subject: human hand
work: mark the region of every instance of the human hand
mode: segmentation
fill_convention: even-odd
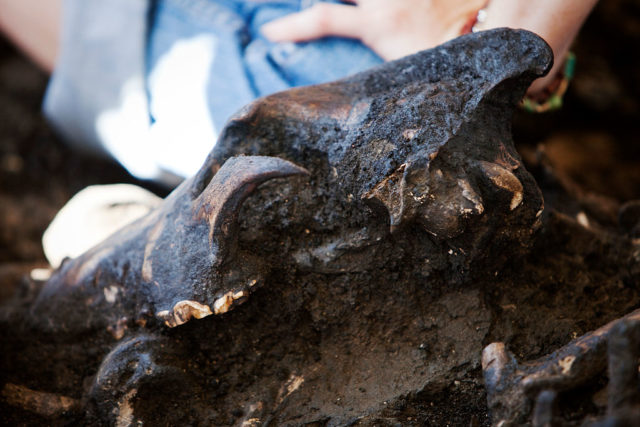
[[[538,95],[554,81],[564,65],[564,61],[570,46],[584,21],[598,0],[538,0],[534,2],[529,0],[491,0],[486,8],[487,18],[480,29],[487,29],[500,27],[521,28],[534,32],[546,40],[553,50],[555,58],[554,66],[547,76],[537,79],[529,89],[528,94],[533,95]]]
[[[435,46],[460,35],[462,29],[477,13],[485,4],[487,0],[348,0],[353,4],[318,3],[308,9],[278,19],[264,25],[261,32],[273,42],[299,42],[312,40],[328,36],[334,36],[359,39],[385,60],[396,59]]]

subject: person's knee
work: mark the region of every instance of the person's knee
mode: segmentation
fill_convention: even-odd
[[[57,56],[58,50],[62,0],[0,0],[0,31],[36,63],[48,72],[52,71]]]

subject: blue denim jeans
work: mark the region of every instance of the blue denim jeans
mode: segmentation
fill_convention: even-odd
[[[259,97],[297,86],[326,82],[369,68],[383,61],[358,41],[338,38],[326,38],[306,43],[271,43],[260,34],[260,27],[266,22],[311,6],[319,0],[155,0],[152,5],[146,0],[66,0],[62,53],[49,87],[45,110],[57,128],[72,141],[105,151],[117,159],[132,173],[140,177],[160,180],[169,175],[185,177],[195,173],[215,143],[218,134],[230,116],[246,104]],[[109,21],[117,22],[113,31],[109,31]]]
[[[382,61],[374,53],[357,41],[337,38],[327,38],[309,43],[271,43],[261,35],[260,28],[264,23],[312,5],[316,1],[300,0],[252,1],[232,0],[157,0],[152,22],[148,53],[148,87],[153,136],[171,156],[171,163],[184,162],[183,174],[194,172],[213,146],[217,135],[231,115],[256,98],[293,87],[330,81],[370,67]],[[179,153],[169,147],[180,147]],[[189,156],[180,155],[185,151]]]

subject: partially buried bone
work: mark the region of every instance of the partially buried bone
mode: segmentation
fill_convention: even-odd
[[[215,164],[222,164],[228,157],[241,153],[277,156],[294,162],[311,171],[310,195],[291,192],[283,197],[304,196],[305,203],[294,219],[279,217],[268,226],[287,234],[291,220],[314,231],[307,239],[295,239],[291,244],[300,248],[294,256],[300,267],[314,271],[354,272],[363,270],[376,256],[376,249],[393,235],[397,242],[408,231],[426,250],[415,257],[429,257],[432,265],[444,265],[449,248],[466,255],[459,261],[467,266],[476,261],[499,263],[505,253],[515,255],[530,242],[531,236],[539,226],[543,203],[539,188],[524,167],[512,141],[510,124],[512,112],[533,79],[546,73],[553,59],[548,46],[532,33],[499,29],[467,37],[462,37],[448,44],[330,83],[293,89],[260,99],[247,106],[229,120],[209,158]],[[257,217],[262,208],[249,203],[250,217]],[[255,221],[250,234],[258,234],[264,225]],[[279,193],[270,198],[267,190],[264,197],[272,204],[282,197]],[[358,234],[357,247],[349,237]],[[436,243],[426,249],[428,239]]]
[[[270,157],[242,156],[229,159],[219,170],[210,170],[185,182],[151,213],[119,231],[81,256],[66,261],[46,284],[32,308],[32,320],[46,331],[106,328],[119,340],[131,324],[143,325],[155,317],[171,327],[182,324],[190,319],[228,312],[232,304],[242,302],[261,281],[264,267],[260,261],[238,250],[235,245],[237,217],[240,205],[259,184],[274,178],[307,174],[305,170],[288,161]]]
[[[638,357],[640,353],[640,309],[631,313],[577,339],[549,355],[530,362],[518,363],[513,355],[506,350],[503,343],[492,343],[483,350],[482,362],[489,409],[493,425],[520,425],[528,419],[534,406],[533,417],[534,425],[551,425],[557,394],[576,388],[591,381],[605,370],[608,361],[609,377],[607,415],[609,420],[626,420],[640,415],[640,394],[638,390]]]

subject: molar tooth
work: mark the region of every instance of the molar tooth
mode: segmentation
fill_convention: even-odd
[[[229,311],[233,303],[234,299],[234,291],[229,291],[221,297],[216,300],[213,305],[215,315],[223,314]]]
[[[509,170],[497,164],[481,161],[480,166],[484,173],[492,182],[496,186],[512,193],[512,198],[510,202],[510,211],[515,209],[523,202],[523,186],[519,179]]]
[[[177,303],[171,311],[166,310],[157,313],[156,316],[164,320],[166,325],[172,328],[184,324],[192,318],[201,319],[212,314],[213,314],[209,306],[197,302],[195,301],[185,300]]]

